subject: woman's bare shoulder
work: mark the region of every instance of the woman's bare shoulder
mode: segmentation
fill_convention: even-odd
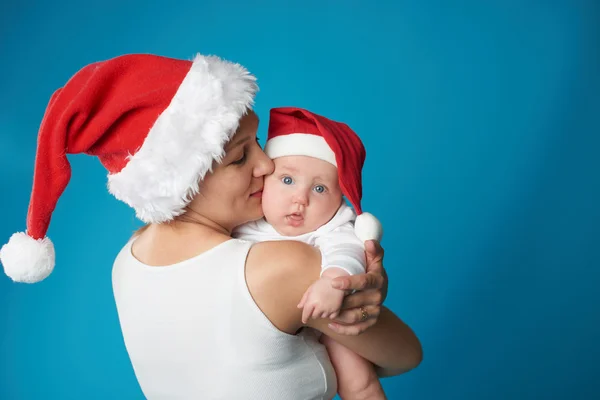
[[[294,273],[298,270],[303,273],[313,269],[320,271],[320,253],[315,247],[298,241],[286,240],[282,241],[268,241],[255,244],[250,250],[248,262],[252,267],[265,268],[268,266],[278,266],[278,271],[284,271],[287,273]]]
[[[257,243],[250,250],[246,264],[246,280],[248,288],[254,300],[258,306],[271,322],[279,329],[288,333],[293,333],[301,327],[301,310],[296,307],[303,295],[310,285],[319,278],[321,266],[321,255],[317,249],[307,244],[295,241],[275,241]]]

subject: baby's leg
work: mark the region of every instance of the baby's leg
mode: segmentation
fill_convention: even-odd
[[[373,365],[368,361],[349,349],[330,338],[326,335],[322,335],[321,341],[327,348],[331,362],[336,372],[338,385],[338,394],[344,400],[360,400],[364,399],[375,400],[385,400],[386,398],[382,387],[377,376]]]

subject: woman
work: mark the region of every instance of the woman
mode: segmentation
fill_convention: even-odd
[[[372,289],[349,296],[337,326],[328,320],[311,320],[304,326],[297,305],[307,287],[320,276],[320,252],[300,242],[268,242],[256,244],[230,238],[234,226],[262,217],[260,196],[264,178],[274,167],[256,141],[258,119],[251,109],[256,88],[253,77],[242,67],[214,57],[197,56],[193,62],[148,55],[128,55],[86,66],[53,95],[40,129],[33,190],[28,216],[27,233],[16,233],[0,253],[6,273],[16,281],[35,282],[47,277],[54,267],[54,248],[46,235],[51,213],[68,182],[70,170],[65,153],[85,153],[97,156],[109,172],[109,191],[135,209],[138,217],[150,225],[126,244],[117,257],[113,270],[113,288],[125,343],[142,390],[147,398],[218,399],[330,399],[336,394],[336,376],[316,332],[323,332],[375,364],[382,375],[395,375],[415,367],[422,357],[418,339],[404,323],[380,304],[385,294],[381,250],[370,244],[368,274],[343,279],[340,283],[346,289]]]

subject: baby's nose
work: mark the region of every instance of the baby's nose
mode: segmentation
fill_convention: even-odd
[[[295,203],[300,205],[307,206],[308,204],[308,197],[303,191],[301,192],[297,192],[294,197],[294,201]]]

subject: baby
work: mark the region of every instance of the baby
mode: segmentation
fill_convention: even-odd
[[[282,240],[297,240],[318,247],[322,255],[322,270],[320,279],[309,287],[298,306],[303,309],[302,319],[305,324],[309,318],[334,318],[338,315],[346,292],[332,287],[331,280],[337,276],[365,273],[364,240],[380,240],[382,231],[379,222],[370,214],[361,212],[361,173],[366,154],[360,138],[345,124],[333,121],[303,109],[288,107],[271,109],[266,154],[274,160],[275,168],[274,173],[265,178],[262,200],[264,219],[238,227],[233,234],[239,238],[255,241]],[[329,338],[324,337],[322,341],[327,347],[338,378],[338,391],[350,397],[358,390],[375,394],[373,398],[386,398],[371,363]],[[353,205],[355,211],[344,203],[343,196]]]

